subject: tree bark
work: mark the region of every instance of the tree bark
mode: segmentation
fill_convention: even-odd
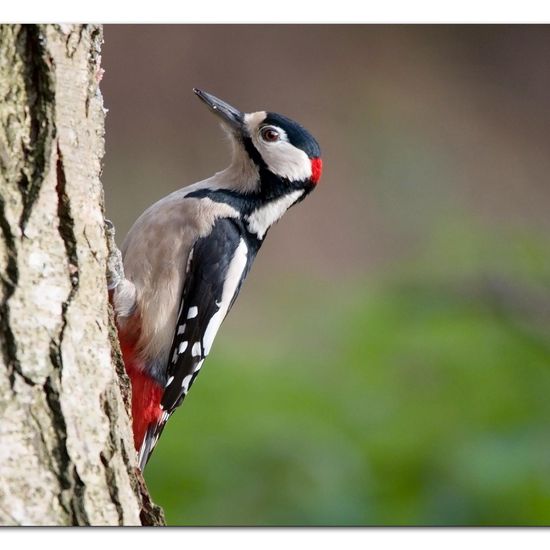
[[[1,25],[0,30],[0,488],[0,525],[163,525],[162,511],[151,503],[136,461],[128,410],[129,387],[121,361],[109,303],[106,282],[107,249],[104,229],[103,192],[99,177],[104,147],[104,108],[99,89],[102,31],[98,25]]]

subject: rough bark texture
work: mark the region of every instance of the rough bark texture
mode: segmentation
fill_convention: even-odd
[[[106,246],[103,213],[103,192],[99,177],[103,153],[104,111],[99,86],[102,27],[91,25],[1,25],[0,36],[0,525],[163,525],[162,511],[151,503],[137,465],[123,392],[127,390],[110,313],[106,284]]]

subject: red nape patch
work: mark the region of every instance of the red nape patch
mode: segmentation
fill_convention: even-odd
[[[322,159],[320,158],[315,158],[311,159],[311,167],[312,171],[311,180],[314,184],[317,184],[322,174]]]
[[[139,361],[135,356],[133,346],[128,344],[121,339],[121,349],[127,373],[130,378],[132,385],[132,410],[134,442],[136,450],[139,452],[148,427],[151,423],[155,423],[160,419],[162,412],[160,408],[160,404],[164,390],[152,379],[141,371]]]

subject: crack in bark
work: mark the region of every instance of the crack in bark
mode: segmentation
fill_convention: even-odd
[[[69,32],[67,37],[65,41],[65,48],[67,56],[70,60],[73,58],[80,44],[84,30],[86,30],[87,26],[86,24],[78,25],[77,32],[73,31]],[[65,34],[62,30],[61,25],[57,25],[56,27],[59,32],[64,35]]]
[[[56,384],[56,378],[60,379],[60,370],[55,378],[53,374],[48,377],[43,387],[48,405],[51,411],[55,430],[55,446],[52,450],[52,455],[56,466],[53,470],[58,480],[61,489],[58,495],[59,504],[69,517],[72,525],[90,525],[84,501],[85,486],[78,473],[76,468],[69,455],[67,445],[67,429],[60,401],[60,391]],[[60,360],[53,352],[52,362]]]
[[[49,451],[49,447],[45,435],[45,427],[38,416],[33,411],[32,406],[29,409],[29,414],[31,418],[34,422],[38,429],[36,433],[39,435],[40,441],[44,450],[45,450],[43,456],[45,461],[48,466],[49,471],[54,472],[55,470],[53,461],[52,456]]]
[[[116,446],[115,435],[117,428],[115,420],[115,416],[111,408],[110,401],[116,398],[111,391],[102,394],[102,408],[109,421],[109,445],[107,450],[100,453],[100,459],[105,469],[105,474],[108,490],[112,501],[115,506],[117,512],[119,525],[124,525],[124,511],[120,501],[116,476],[115,471],[111,466],[111,460],[116,451]]]
[[[30,123],[29,145],[25,146],[24,158],[28,159],[27,168],[23,170],[18,185],[23,203],[19,224],[23,234],[34,204],[38,196],[43,180],[43,175],[48,173],[48,168],[54,132],[53,122],[54,118],[55,92],[54,71],[50,70],[52,62],[44,46],[44,40],[39,25],[22,25],[17,44],[18,53],[24,62],[25,72],[24,78],[25,88],[28,99]]]
[[[19,279],[18,263],[17,262],[18,253],[14,235],[6,217],[4,197],[0,195],[0,228],[7,251],[7,264],[5,273],[0,274],[3,290],[3,297],[0,306],[0,336],[3,342],[1,347],[5,364],[9,371],[8,375],[11,390],[14,391],[15,380],[17,373],[28,385],[35,386],[34,382],[22,372],[21,366],[17,352],[17,341],[11,328],[9,300],[14,293],[17,287]]]
[[[2,281],[3,291],[3,298],[0,307],[0,327],[3,343],[1,347],[5,363],[9,370],[9,378],[10,386],[13,392],[15,381],[15,373],[20,367],[19,361],[17,357],[17,342],[11,329],[9,303],[8,303],[17,286],[19,275],[17,264],[17,250],[11,228],[5,214],[5,203],[4,199],[0,194],[0,227],[7,250],[7,259],[6,272],[0,275]]]
[[[21,195],[22,208],[19,218],[19,225],[22,235],[43,181],[43,174],[47,171],[52,129],[54,95],[52,78],[48,69],[48,57],[43,44],[39,26],[33,25],[22,25],[13,28],[14,46],[12,63],[15,73],[19,74],[25,90],[28,108],[24,117],[28,117],[28,132],[23,138],[17,138],[22,151],[23,164],[18,167],[15,177],[15,183]],[[16,338],[11,328],[9,301],[19,284],[18,251],[15,233],[7,218],[5,197],[0,195],[0,229],[7,251],[7,263],[5,272],[0,275],[3,291],[3,297],[0,306],[0,330],[3,343],[1,352],[7,365],[10,386],[13,392],[17,373],[26,384],[35,385],[34,381],[23,373],[18,356]],[[9,182],[11,178],[10,174],[6,172],[7,166],[2,165],[2,174]],[[13,119],[13,125],[24,126],[26,121]],[[12,120],[8,117],[8,129],[12,124]]]
[[[85,111],[87,119],[89,115],[89,108],[93,93],[97,92],[99,80],[102,78],[98,76],[98,71],[100,71],[101,59],[101,46],[103,39],[102,29],[97,26],[91,28],[90,37],[90,54],[88,58],[89,76],[88,87],[85,102]]]
[[[79,283],[79,272],[76,237],[74,231],[74,220],[72,216],[70,201],[67,191],[67,184],[62,154],[58,142],[56,169],[57,180],[56,189],[58,196],[58,213],[59,223],[58,230],[64,244],[67,257],[71,288],[67,297],[62,304],[61,325],[58,335],[50,340],[50,358],[54,371],[47,379],[43,387],[48,405],[51,411],[55,429],[56,444],[52,452],[56,465],[54,469],[60,484],[59,502],[61,506],[69,515],[72,525],[88,525],[89,521],[83,499],[86,488],[79,475],[76,468],[69,455],[67,445],[67,428],[61,406],[61,385],[63,362],[61,348],[67,323],[67,311],[78,289]]]
[[[58,142],[57,147],[57,157],[56,170],[57,180],[56,189],[58,196],[58,213],[59,223],[58,230],[64,244],[68,260],[68,266],[71,284],[71,290],[63,305],[63,318],[65,322],[65,314],[79,286],[79,263],[77,249],[77,239],[74,230],[74,219],[72,215],[70,198],[67,193],[67,184],[62,153]],[[59,341],[61,342],[65,326],[63,325]]]

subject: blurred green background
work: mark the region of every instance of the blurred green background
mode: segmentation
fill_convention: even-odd
[[[120,242],[133,221],[149,204],[175,189],[211,175],[225,166],[230,156],[218,124],[190,91],[196,85],[247,111],[269,109],[297,119],[316,136],[322,147],[325,170],[317,190],[273,228],[192,392],[168,424],[144,475],[155,500],[164,507],[169,525],[550,525],[550,27],[538,26],[367,26],[240,25],[114,26],[105,26],[103,94],[108,112],[104,174],[107,213],[116,223]]]

